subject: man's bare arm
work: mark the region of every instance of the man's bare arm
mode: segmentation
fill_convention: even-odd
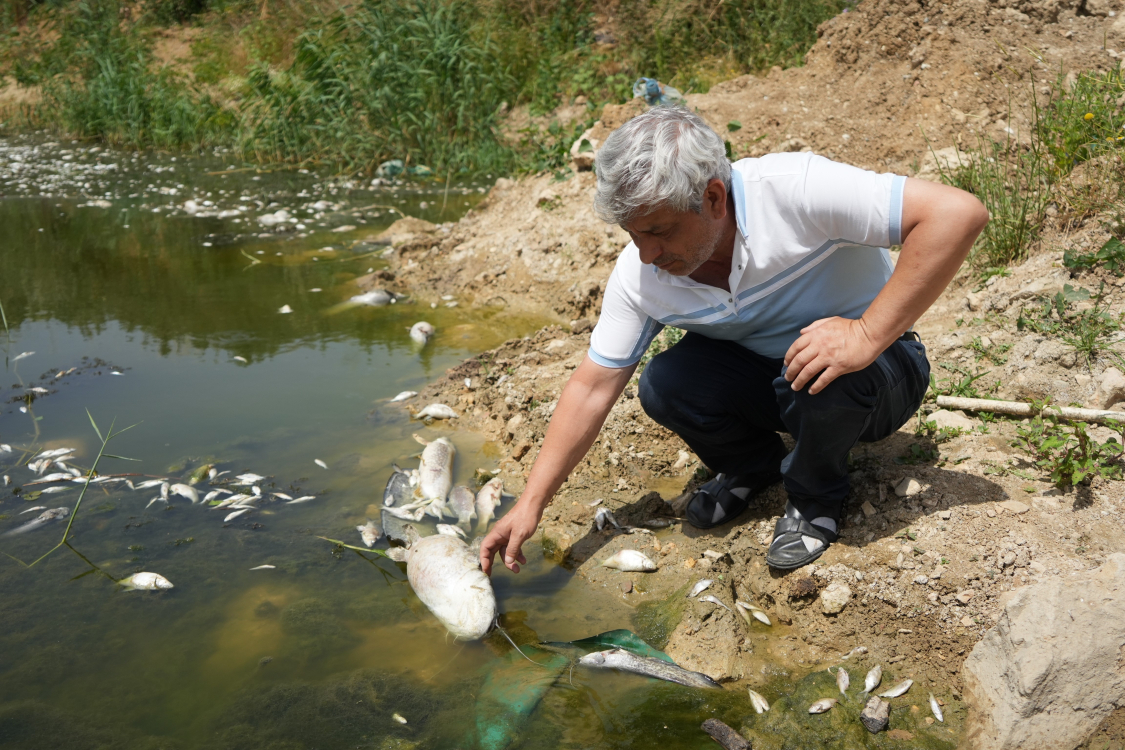
[[[499,520],[483,541],[480,556],[483,571],[490,575],[494,556],[498,552],[502,552],[504,564],[514,572],[519,572],[519,563],[527,563],[521,551],[522,543],[533,535],[545,509],[560,486],[586,454],[599,433],[608,414],[635,370],[635,366],[618,369],[598,365],[587,356],[573,374],[564,389],[550,421],[543,445],[534,463],[525,489],[515,506]]]
[[[854,320],[836,317],[819,320],[804,328],[785,356],[786,376],[795,391],[810,383],[809,394],[816,394],[838,376],[866,368],[929,308],[952,279],[988,220],[988,211],[972,194],[948,186],[910,178],[906,181],[903,203],[903,245],[897,265],[890,279],[860,319]]]

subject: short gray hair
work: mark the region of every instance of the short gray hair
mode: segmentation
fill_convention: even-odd
[[[721,179],[729,192],[731,184],[731,168],[723,139],[700,117],[686,108],[677,106],[659,106],[630,120],[612,133],[598,152],[596,158],[597,189],[594,201],[595,212],[607,223],[622,225],[663,206],[679,211],[701,211],[703,192],[711,179]]]

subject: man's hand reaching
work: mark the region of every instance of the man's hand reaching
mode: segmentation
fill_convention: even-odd
[[[542,513],[531,510],[526,506],[518,503],[514,508],[496,522],[481,544],[480,557],[481,566],[486,575],[491,575],[494,556],[499,552],[506,567],[515,573],[520,572],[519,564],[526,564],[526,560],[521,550],[522,544],[535,533]]]
[[[801,330],[801,336],[791,345],[784,358],[786,367],[785,378],[792,382],[792,390],[799,391],[811,382],[808,393],[812,395],[818,393],[839,376],[864,369],[873,362],[889,344],[873,341],[869,335],[864,321],[837,317],[818,320]]]

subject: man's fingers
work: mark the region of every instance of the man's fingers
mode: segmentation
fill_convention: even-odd
[[[800,373],[793,379],[791,388],[795,391],[799,391],[822,370],[828,365],[821,357],[817,357],[800,369]]]
[[[480,557],[482,569],[486,575],[490,575],[494,557],[500,546],[501,539],[490,532],[486,537],[481,546]]]
[[[789,366],[794,358],[808,345],[809,341],[807,337],[802,335],[791,344],[784,357],[784,365]]]
[[[844,373],[841,368],[835,367],[827,367],[816,379],[809,388],[809,395],[815,395],[824,389],[840,375]]]
[[[513,531],[508,540],[507,548],[504,553],[504,562],[507,567],[514,572],[519,573],[519,568],[517,561],[526,565],[526,560],[521,551],[522,543],[524,540],[519,533]]]
[[[810,346],[803,349],[795,355],[789,364],[785,375],[786,379],[795,383],[807,365],[818,357],[818,349]]]
[[[799,331],[801,334],[805,334],[814,330],[822,325],[827,323],[836,318],[827,318],[823,319],[820,319],[814,322]]]

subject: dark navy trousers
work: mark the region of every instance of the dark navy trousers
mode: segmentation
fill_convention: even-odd
[[[847,454],[859,441],[872,442],[885,438],[901,427],[918,409],[928,387],[930,368],[923,345],[910,334],[896,341],[866,369],[839,377],[817,395],[793,390],[784,377],[784,360],[763,357],[732,341],[716,340],[688,332],[680,342],[652,359],[640,377],[639,394],[643,408],[653,420],[680,435],[707,467],[716,473],[781,472],[786,490],[799,508],[812,502],[835,512],[836,517],[849,490]],[[788,432],[797,444],[788,454],[778,432]]]

